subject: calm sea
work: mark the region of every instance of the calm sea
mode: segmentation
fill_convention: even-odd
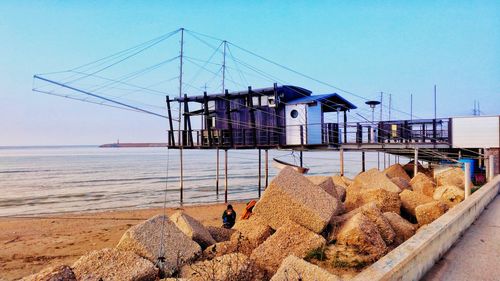
[[[100,148],[93,146],[75,146],[73,147],[0,147],[0,216],[23,215],[36,215],[53,213],[159,207],[163,205],[166,187],[168,206],[179,206],[179,151],[162,148]],[[220,150],[220,194],[216,196],[215,180],[216,170],[216,150],[184,150],[184,204],[224,202],[224,153]],[[228,156],[229,200],[246,200],[258,197],[258,150],[230,150]],[[325,152],[304,152],[304,165],[310,168],[310,174],[331,175],[339,172],[339,152],[329,151]],[[290,162],[298,161],[298,151],[293,156],[290,151],[270,151],[269,180],[278,172],[272,165],[273,157]],[[353,176],[361,170],[360,153],[345,153],[346,175]],[[367,154],[367,168],[377,167],[377,153]],[[264,162],[264,151],[261,156]]]

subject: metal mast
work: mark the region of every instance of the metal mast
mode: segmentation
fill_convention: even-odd
[[[179,101],[179,105],[178,110],[179,110],[178,129],[178,141],[180,149],[179,151],[180,157],[180,198],[181,204],[183,201],[183,146],[181,142],[181,104]],[[181,28],[180,54],[180,62],[179,85],[179,99],[183,98],[182,97],[183,75],[183,57],[184,35],[184,28]]]
[[[383,117],[383,92],[380,92],[380,117],[379,121],[382,121]]]
[[[225,90],[225,82],[226,64],[226,57],[227,41],[224,40],[223,43],[223,56],[222,73],[222,94],[224,94]]]

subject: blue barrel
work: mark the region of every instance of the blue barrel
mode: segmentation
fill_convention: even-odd
[[[473,179],[474,175],[475,162],[476,160],[474,159],[466,158],[462,158],[458,160],[461,163],[470,163],[470,171],[471,179]],[[462,164],[462,170],[466,171],[465,170],[465,166],[466,165]]]

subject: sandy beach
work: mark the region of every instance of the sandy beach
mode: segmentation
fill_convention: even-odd
[[[15,280],[39,271],[49,265],[66,264],[70,265],[82,255],[89,251],[115,246],[125,231],[132,226],[155,215],[164,213],[162,207],[152,209],[124,210],[93,213],[85,213],[57,215],[40,218],[0,218],[0,225],[0,280]],[[210,205],[202,205],[167,208],[168,216],[178,210],[183,210],[188,214],[199,220],[205,225],[220,226],[221,222],[220,216],[225,208],[225,204],[214,204]],[[239,217],[244,209],[245,203],[232,203]]]

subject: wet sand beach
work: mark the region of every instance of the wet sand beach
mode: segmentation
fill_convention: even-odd
[[[115,246],[125,231],[132,226],[155,215],[164,213],[162,208],[112,211],[92,213],[77,213],[48,216],[40,218],[0,218],[0,280],[15,280],[36,272],[50,265],[65,264],[70,265],[82,255],[90,251]],[[225,204],[214,204],[210,205],[202,205],[168,208],[166,212],[169,216],[176,211],[182,209],[188,214],[199,220],[205,225],[220,226],[222,213],[225,208]],[[244,209],[245,203],[232,203],[239,217]]]

